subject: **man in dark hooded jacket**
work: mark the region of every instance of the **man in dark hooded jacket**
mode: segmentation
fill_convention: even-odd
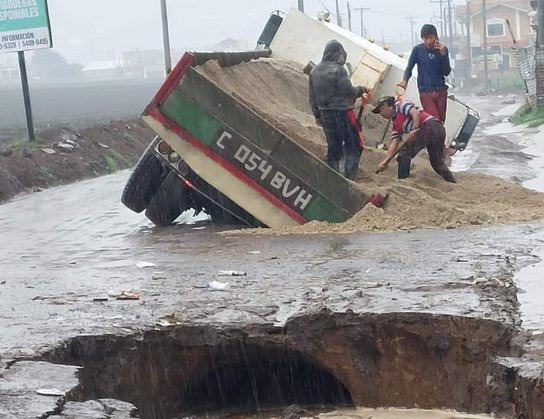
[[[368,91],[363,86],[353,86],[348,73],[344,66],[346,62],[347,54],[341,43],[335,40],[330,40],[326,45],[321,62],[311,71],[309,78],[309,99],[317,124],[323,127],[326,136],[328,148],[327,157],[327,162],[335,171],[340,171],[339,166],[343,146],[346,154],[345,175],[348,179],[355,179],[361,154],[363,149],[359,134],[360,129],[353,115],[348,115],[349,111],[353,114],[352,108],[355,100]]]

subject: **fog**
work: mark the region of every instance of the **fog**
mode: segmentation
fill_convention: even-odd
[[[120,58],[123,51],[153,49],[162,49],[160,0],[49,0],[49,6],[53,37],[54,49],[71,62],[86,64],[91,61]],[[225,39],[235,39],[253,47],[270,13],[275,10],[287,11],[292,7],[297,7],[297,0],[278,0],[274,1],[254,0],[211,0],[205,1],[167,0],[172,50],[207,48]],[[368,35],[380,40],[384,37],[386,42],[402,40],[409,41],[411,29],[407,16],[415,16],[414,31],[418,30],[422,23],[427,23],[439,10],[439,6],[427,0],[350,0],[351,8],[368,7],[364,12],[364,20]],[[304,0],[305,12],[314,16],[326,7],[335,14],[335,0]],[[355,33],[360,31],[360,12],[352,14],[352,28]],[[344,26],[347,27],[346,1],[341,0],[340,5]]]

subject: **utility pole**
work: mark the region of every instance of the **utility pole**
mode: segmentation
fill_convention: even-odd
[[[371,9],[367,7],[362,7],[360,8],[355,8],[352,10],[356,11],[359,11],[360,13],[360,23],[361,37],[363,37],[365,36],[364,29],[364,24],[363,15],[364,11],[369,10]]]
[[[339,1],[337,0],[335,0],[336,8],[336,15],[337,25],[341,27],[342,27],[342,22],[340,14],[339,3]]]
[[[468,83],[471,78],[472,72],[472,59],[471,38],[470,34],[471,30],[471,19],[470,4],[470,0],[466,0],[466,15],[467,45],[467,56],[466,61],[467,65],[466,78]]]
[[[415,45],[414,34],[414,30],[415,18],[414,16],[410,16],[405,18],[409,20],[411,27],[411,35],[412,49]]]
[[[544,46],[544,0],[539,0],[537,6],[538,25],[537,30],[537,46],[540,47]]]
[[[484,91],[487,92],[488,88],[488,77],[487,42],[487,27],[486,4],[486,0],[482,0],[482,5],[483,35],[483,49],[484,71]]]
[[[453,22],[452,15],[451,0],[449,0],[447,1],[448,9],[448,13],[449,33],[449,44],[450,48],[453,48]]]
[[[163,48],[165,72],[167,76],[171,71],[172,64],[171,63],[171,58],[170,45],[168,25],[167,10],[166,0],[160,0],[161,8],[162,27],[163,37]]]
[[[348,22],[348,26],[350,33],[352,30],[351,14],[351,10],[350,5],[348,0],[347,4],[347,8]]]
[[[429,2],[434,3],[439,3],[440,7],[440,34],[442,35],[446,35],[445,26],[445,21],[443,9],[443,4],[444,0],[432,0]]]
[[[298,10],[302,12],[304,12],[304,1],[302,0],[298,0]]]

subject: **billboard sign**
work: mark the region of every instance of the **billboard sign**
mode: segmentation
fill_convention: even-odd
[[[47,0],[0,0],[0,53],[30,50],[48,48],[52,47],[52,42],[48,11]]]

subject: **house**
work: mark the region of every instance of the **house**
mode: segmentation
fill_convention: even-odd
[[[488,67],[489,71],[497,70],[505,71],[516,68],[512,53],[513,46],[523,47],[534,43],[535,35],[531,20],[532,7],[529,0],[486,0],[486,22],[485,33],[487,41]],[[470,35],[471,53],[473,66],[472,75],[482,72],[483,60],[483,43],[484,35],[483,4],[482,0],[469,0],[466,5],[457,6],[456,11],[457,21],[464,26],[466,33],[466,17],[468,12],[470,16]],[[461,44],[460,49],[461,60],[467,58],[467,46]]]
[[[105,80],[118,79],[123,77],[123,71],[122,67],[117,66],[113,61],[95,61],[86,65],[81,71],[82,74],[85,80],[90,81]]]
[[[164,77],[164,58],[162,50],[142,50],[137,49],[130,51],[124,51],[123,54],[122,64],[125,72],[125,76],[129,78],[160,78]]]

